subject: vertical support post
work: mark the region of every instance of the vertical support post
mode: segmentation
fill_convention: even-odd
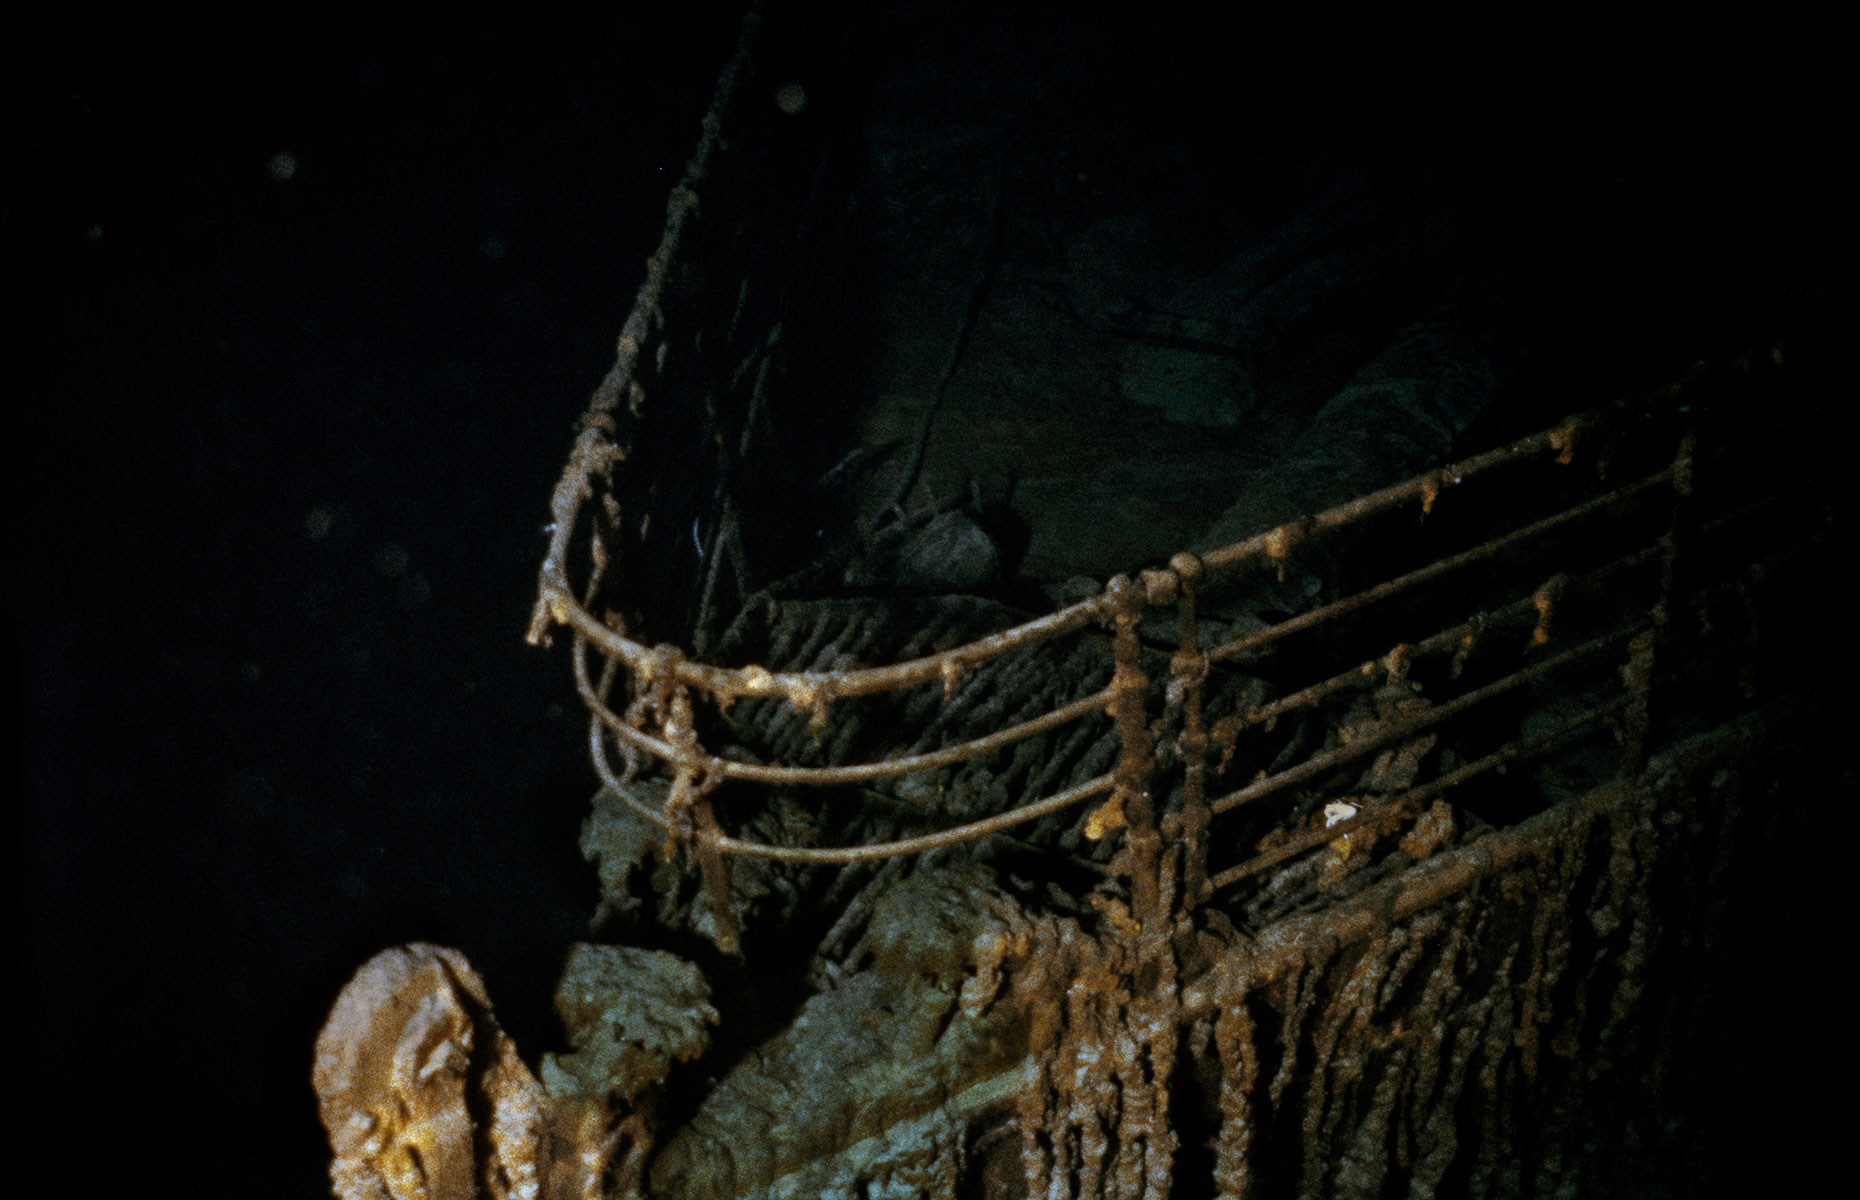
[[[663,809],[678,836],[694,852],[716,930],[715,941],[720,951],[733,956],[741,953],[740,936],[727,865],[717,845],[720,833],[708,798],[717,781],[703,778],[699,764],[703,754],[695,733],[689,689],[683,683],[673,683],[662,730],[665,740],[676,748],[674,784]]]
[[[1651,630],[1636,635],[1629,643],[1627,660],[1622,669],[1622,678],[1630,694],[1630,701],[1624,716],[1623,745],[1617,773],[1625,780],[1633,780],[1643,770],[1648,759],[1651,734],[1651,677],[1653,668],[1655,635]]]
[[[1133,915],[1145,931],[1167,929],[1160,882],[1161,841],[1149,788],[1154,756],[1146,712],[1148,681],[1142,667],[1138,627],[1148,600],[1139,583],[1120,575],[1106,585],[1113,602],[1114,643],[1113,714],[1120,739],[1120,752],[1114,771],[1113,805],[1126,823],[1126,856],[1131,877]]]
[[[1680,439],[1672,467],[1673,507],[1667,531],[1661,539],[1659,594],[1649,614],[1651,628],[1632,640],[1623,674],[1632,697],[1626,718],[1626,738],[1619,773],[1632,777],[1644,769],[1653,748],[1654,731],[1660,716],[1655,677],[1660,652],[1670,644],[1674,635],[1677,606],[1685,601],[1686,591],[1682,579],[1691,533],[1697,431],[1690,424]]]
[[[1184,764],[1183,807],[1181,818],[1182,874],[1182,909],[1189,912],[1202,901],[1207,884],[1206,861],[1206,836],[1210,818],[1206,794],[1206,763],[1209,738],[1203,711],[1203,689],[1209,670],[1208,658],[1200,650],[1195,588],[1204,571],[1199,556],[1183,551],[1169,560],[1178,580],[1179,647],[1170,664],[1170,689],[1181,688],[1184,724],[1178,747]]]
[[[716,844],[721,832],[715,820],[708,797],[700,794],[692,807],[692,825],[702,880],[716,927],[716,944],[723,953],[734,956],[741,954],[740,931],[734,904],[727,863]]]

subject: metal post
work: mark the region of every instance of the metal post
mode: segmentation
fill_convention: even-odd
[[[1208,658],[1200,650],[1195,587],[1204,570],[1198,556],[1186,552],[1175,555],[1169,563],[1178,580],[1179,648],[1170,665],[1170,688],[1181,688],[1184,724],[1178,747],[1184,764],[1183,804],[1180,833],[1182,852],[1182,904],[1185,911],[1193,909],[1201,901],[1206,884],[1206,833],[1210,819],[1206,793],[1206,763],[1209,738],[1203,714],[1203,689],[1209,670]]]
[[[1627,717],[1620,773],[1629,779],[1638,775],[1645,767],[1653,747],[1654,731],[1661,715],[1655,693],[1655,673],[1659,654],[1674,637],[1675,607],[1686,599],[1681,579],[1692,520],[1693,473],[1696,449],[1696,429],[1690,426],[1681,437],[1672,468],[1673,508],[1667,532],[1660,538],[1660,571],[1659,594],[1649,614],[1651,628],[1633,639],[1623,676],[1632,697]]]
[[[695,854],[716,930],[715,942],[722,952],[732,955],[740,954],[740,937],[727,864],[717,843],[721,835],[708,798],[719,780],[704,777],[701,766],[704,753],[696,738],[689,689],[682,683],[673,685],[662,728],[664,739],[676,748],[674,784],[663,810],[678,838]]]
[[[1131,879],[1133,915],[1145,930],[1164,928],[1160,881],[1161,842],[1149,789],[1153,768],[1153,746],[1145,709],[1149,682],[1142,668],[1138,629],[1147,601],[1143,587],[1122,574],[1106,584],[1113,601],[1114,662],[1112,710],[1121,745],[1114,773],[1114,792],[1109,807],[1125,823],[1126,851]]]

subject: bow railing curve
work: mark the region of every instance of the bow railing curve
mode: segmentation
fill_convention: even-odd
[[[1780,349],[1743,358],[1650,397],[1618,402],[1252,537],[1110,580],[1099,592],[1062,609],[941,651],[883,665],[819,672],[716,666],[668,645],[647,646],[579,598],[554,550],[542,573],[538,627],[568,630],[577,690],[591,715],[589,745],[597,774],[639,817],[692,848],[720,915],[729,907],[724,858],[742,856],[805,864],[843,864],[911,854],[971,841],[1096,800],[1081,829],[1090,840],[1121,830],[1131,851],[1116,859],[1140,919],[1167,921],[1165,895],[1186,910],[1304,853],[1373,839],[1414,823],[1444,793],[1605,726],[1615,728],[1624,772],[1636,769],[1650,751],[1655,655],[1672,622],[1682,546],[1743,518],[1724,512],[1711,532],[1691,527],[1688,516],[1700,467],[1684,400],[1711,381],[1781,363]],[[968,674],[1005,655],[1108,630],[1109,683],[1030,717],[932,749],[822,766],[749,761],[703,746],[698,730],[700,702],[723,714],[738,700],[776,700],[802,715],[816,736],[831,725],[837,701],[923,687],[939,688],[946,702]],[[1064,725],[1109,716],[1119,744],[1113,769],[984,817],[905,837],[841,846],[775,844],[725,833],[711,796],[723,781],[790,787],[852,787],[970,761]],[[1396,513],[1417,527],[1450,505],[1457,490],[1537,464],[1568,473],[1587,448],[1598,481],[1657,401],[1670,418],[1658,430],[1674,437],[1664,461],[1635,446],[1645,469],[1623,483],[1586,490],[1572,502],[1502,521],[1496,532],[1273,624],[1206,637],[1198,594],[1244,568],[1278,572],[1300,550]],[[1426,779],[1335,801],[1327,817],[1225,865],[1209,865],[1218,818],[1287,794],[1301,795],[1342,771],[1422,742],[1465,716],[1587,669],[1584,703],[1478,754],[1464,752]],[[1289,639],[1339,625],[1445,582],[1455,602],[1477,595],[1477,611],[1433,628],[1393,635],[1345,669],[1230,711],[1210,713],[1206,691],[1211,672],[1254,659]],[[1246,734],[1272,730],[1281,720],[1378,689],[1402,693],[1394,708],[1342,740],[1220,792],[1214,788]],[[1506,637],[1525,655],[1456,695],[1413,699],[1423,670],[1436,690]],[[1490,598],[1452,579],[1529,559],[1535,584]],[[1151,609],[1173,609],[1175,634],[1165,666],[1146,669],[1139,634]],[[1632,578],[1645,596],[1601,622],[1564,623],[1564,612],[1618,601]],[[666,798],[655,807],[628,785],[648,760],[672,780]],[[1609,551],[1569,563],[1536,557],[1542,544]],[[609,562],[597,534],[583,595],[594,596]],[[555,545],[566,545],[577,512],[560,513]],[[1621,540],[1632,512],[1642,513],[1642,535]]]

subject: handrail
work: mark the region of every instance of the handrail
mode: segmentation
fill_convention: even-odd
[[[1091,838],[1120,829],[1157,862],[1165,844],[1180,845],[1186,857],[1181,903],[1193,906],[1271,865],[1361,829],[1417,815],[1417,804],[1518,757],[1543,750],[1607,717],[1643,726],[1652,636],[1663,632],[1664,590],[1649,616],[1622,624],[1399,721],[1380,722],[1372,734],[1210,798],[1206,790],[1245,732],[1376,682],[1399,683],[1423,657],[1452,653],[1454,679],[1467,655],[1505,624],[1529,624],[1525,646],[1543,644],[1566,593],[1599,594],[1627,573],[1673,561],[1672,537],[1660,535],[1574,577],[1555,573],[1533,589],[1329,677],[1212,720],[1202,713],[1209,670],[1521,549],[1528,543],[1635,507],[1665,492],[1687,500],[1695,469],[1689,437],[1672,463],[1303,613],[1204,649],[1199,646],[1194,597],[1216,573],[1249,562],[1281,563],[1301,545],[1410,504],[1432,514],[1444,493],[1476,477],[1546,456],[1567,467],[1587,435],[1607,429],[1644,400],[1604,406],[1523,438],[1201,555],[1178,554],[1165,566],[1114,578],[1099,595],[955,647],[890,664],[833,671],[777,671],[758,665],[728,668],[697,661],[672,646],[646,647],[574,599],[564,573],[545,570],[538,610],[573,633],[576,688],[591,712],[590,744],[598,775],[637,815],[690,844],[718,879],[721,859],[736,855],[805,865],[867,861],[959,844],[1108,795],[1084,827]],[[1000,729],[915,753],[814,766],[746,762],[709,752],[698,743],[692,698],[705,695],[722,712],[738,700],[773,699],[805,714],[816,735],[827,725],[833,702],[935,684],[948,702],[964,676],[1013,651],[1027,650],[1109,625],[1115,652],[1111,684]],[[712,791],[725,780],[769,786],[832,787],[868,784],[974,760],[1096,713],[1115,715],[1119,768],[981,820],[873,844],[833,847],[777,845],[723,833],[711,815]],[[1237,865],[1212,873],[1204,866],[1211,820],[1277,793],[1300,788],[1557,671],[1628,645],[1627,693],[1593,704],[1548,734],[1521,738],[1322,830],[1308,831]],[[1162,675],[1169,705],[1154,729],[1144,716],[1153,683],[1137,649],[1137,620],[1146,609],[1173,605],[1180,610],[1181,638]],[[644,757],[663,763],[678,782],[663,807],[646,804],[629,784]],[[1148,776],[1170,760],[1180,764],[1175,816],[1164,822]],[[621,673],[631,701],[620,713],[607,700]],[[608,762],[608,740],[629,760],[623,772]],[[598,683],[589,672],[591,651],[607,664]],[[1132,877],[1132,887],[1159,897],[1158,887]],[[1173,740],[1157,745],[1154,734],[1175,728]],[[1671,588],[1671,565],[1662,567],[1662,589]]]
[[[727,943],[734,940],[723,860],[734,855],[794,863],[849,863],[949,847],[1104,796],[1081,827],[1090,840],[1122,831],[1126,852],[1117,859],[1140,923],[1159,923],[1171,893],[1187,908],[1296,851],[1281,846],[1210,875],[1206,859],[1219,838],[1213,820],[1274,794],[1319,786],[1330,773],[1566,668],[1627,647],[1613,696],[1589,705],[1568,732],[1612,716],[1621,721],[1625,771],[1646,760],[1655,723],[1654,658],[1672,638],[1694,527],[1696,460],[1685,407],[1735,374],[1781,360],[1780,347],[1705,369],[1659,391],[1574,414],[1545,429],[1240,540],[1108,581],[1102,592],[1045,615],[904,661],[830,670],[778,670],[758,663],[728,668],[634,637],[602,588],[637,577],[641,563],[618,561],[646,539],[653,512],[624,512],[626,494],[650,506],[648,489],[623,492],[626,471],[654,458],[648,383],[665,382],[673,272],[708,238],[737,256],[740,230],[699,219],[700,192],[729,158],[724,122],[749,118],[731,104],[751,71],[761,18],[752,12],[741,25],[734,56],[718,81],[697,147],[669,198],[664,229],[618,339],[614,361],[584,412],[569,460],[551,495],[549,533],[528,638],[542,644],[558,625],[570,632],[576,689],[590,712],[590,748],[598,775],[633,811],[695,852]],[[1244,566],[1278,568],[1307,545],[1412,506],[1429,519],[1452,493],[1544,459],[1567,469],[1587,447],[1646,440],[1649,431],[1679,439],[1673,460],[1629,482],[1536,516],[1318,607],[1203,647],[1198,595]],[[1115,768],[983,819],[870,845],[834,847],[776,846],[723,832],[712,810],[722,783],[811,788],[868,785],[981,759],[1101,712],[1113,719],[1103,737],[1115,740]],[[1003,657],[1089,636],[1111,681],[998,728],[903,753],[817,765],[747,762],[706,749],[699,734],[701,699],[723,715],[737,702],[771,701],[804,715],[817,746],[840,701],[938,686],[948,707],[966,676],[1004,668]],[[1525,594],[1481,599],[1473,613],[1423,636],[1377,640],[1375,656],[1333,675],[1248,704],[1218,697],[1213,682],[1289,639],[1361,623],[1368,608],[1438,585],[1477,564],[1498,564],[1537,540],[1595,527],[1608,514],[1642,510],[1658,498],[1671,497],[1665,524],[1600,566],[1557,563]],[[1425,710],[1371,722],[1371,733],[1209,798],[1209,786],[1235,759],[1240,737],[1349,693],[1403,684],[1422,659],[1452,654],[1445,682],[1457,682],[1468,659],[1494,645],[1496,629],[1527,622],[1523,663],[1456,697],[1423,697]],[[751,280],[745,276],[734,310],[704,309],[703,331],[672,355],[685,383],[728,380],[722,394],[700,397],[709,409],[744,408],[707,427],[706,442],[746,457],[780,327],[779,311],[750,305]],[[1346,824],[1294,835],[1285,845],[1313,848],[1343,829],[1370,826],[1552,740],[1529,736],[1366,807]],[[1569,596],[1595,596],[1637,572],[1656,576],[1652,601],[1570,648],[1550,648]],[[1178,632],[1165,664],[1144,647],[1148,610],[1175,607]],[[659,807],[641,801],[631,783],[646,759],[661,763],[673,786]],[[721,515],[704,568],[703,605],[710,605],[730,522]],[[569,568],[576,537],[588,541],[592,572],[578,583]],[[728,493],[728,463],[707,486]],[[685,352],[717,361],[697,370]],[[1642,420],[1661,412],[1668,429]],[[617,682],[626,703],[609,703]]]
[[[748,763],[702,754],[689,757],[690,764],[707,777],[789,786],[844,786],[870,782],[952,764],[974,758],[1067,723],[1106,707],[1116,694],[1108,687],[1034,718],[990,734],[929,753],[901,756],[862,764],[815,768],[774,766]],[[576,677],[579,694],[596,714],[597,723],[620,740],[668,762],[680,760],[680,750],[668,741],[653,737],[627,724],[607,708],[586,674],[584,644],[576,644]]]
[[[1091,597],[1047,615],[951,649],[886,666],[829,672],[772,672],[760,666],[724,669],[639,643],[611,629],[576,600],[566,586],[544,583],[543,600],[547,620],[566,627],[651,681],[664,677],[705,692],[721,702],[777,696],[802,710],[818,711],[835,699],[870,695],[935,682],[951,691],[965,671],[1012,651],[1032,647],[1104,620],[1111,606],[1104,595]]]

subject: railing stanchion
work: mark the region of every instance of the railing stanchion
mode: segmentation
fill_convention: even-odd
[[[1101,811],[1109,820],[1097,821],[1100,833],[1121,824],[1125,826],[1125,855],[1130,876],[1133,914],[1144,930],[1157,930],[1165,919],[1160,885],[1161,841],[1149,788],[1153,771],[1153,750],[1146,710],[1148,680],[1142,668],[1138,628],[1148,601],[1142,585],[1122,574],[1106,584],[1113,601],[1114,660],[1112,712],[1120,740],[1113,796]]]
[[[1195,587],[1204,570],[1198,556],[1183,551],[1169,561],[1178,581],[1179,649],[1170,664],[1170,689],[1180,688],[1184,722],[1178,745],[1184,768],[1183,805],[1180,821],[1180,843],[1182,847],[1182,908],[1187,912],[1200,903],[1206,886],[1206,835],[1210,819],[1206,793],[1206,759],[1209,739],[1203,712],[1203,690],[1209,669],[1208,658],[1200,649]]]
[[[700,767],[706,756],[696,737],[693,709],[688,687],[674,682],[662,718],[663,738],[675,748],[675,780],[663,810],[675,837],[694,855],[715,926],[715,944],[724,954],[740,955],[741,944],[728,866],[719,847],[721,834],[708,797],[720,780],[705,775]],[[675,663],[683,656],[667,647],[666,663]],[[668,679],[676,677],[667,669]]]
[[[1689,427],[1681,437],[1671,470],[1673,505],[1668,529],[1659,541],[1660,561],[1659,593],[1650,612],[1651,628],[1633,640],[1630,646],[1630,656],[1623,673],[1632,698],[1625,720],[1625,732],[1620,774],[1631,779],[1644,769],[1654,745],[1654,732],[1659,716],[1655,677],[1660,651],[1674,637],[1675,606],[1685,598],[1681,578],[1690,530],[1696,445],[1696,429]]]

